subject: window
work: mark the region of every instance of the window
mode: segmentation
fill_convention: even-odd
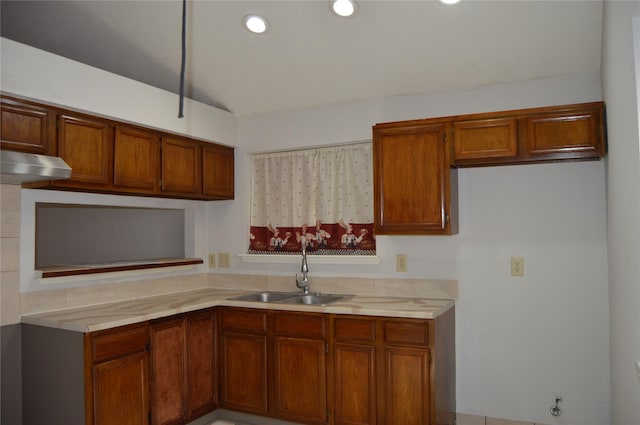
[[[375,255],[375,239],[373,233],[373,203],[372,146],[370,142],[330,147],[282,152],[255,154],[251,157],[252,174],[251,213],[249,254],[276,254],[299,253],[304,243],[310,254],[334,255],[339,254]]]

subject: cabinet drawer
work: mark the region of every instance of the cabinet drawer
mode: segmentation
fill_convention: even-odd
[[[429,345],[429,323],[425,321],[383,321],[384,339],[385,344],[399,344],[404,345],[408,344],[413,345]]]
[[[221,324],[223,330],[233,330],[257,332],[262,333],[266,333],[267,325],[267,313],[264,311],[259,311],[239,309],[226,309],[221,311]]]
[[[334,336],[336,341],[345,342],[375,343],[375,321],[373,320],[352,318],[334,318]]]
[[[92,361],[96,363],[137,352],[146,351],[148,342],[148,329],[146,324],[140,325],[139,324],[105,331],[96,332],[92,337]]]
[[[278,312],[274,317],[274,333],[278,335],[286,336],[324,339],[326,336],[326,322],[324,317],[316,315],[306,314],[291,314]]]

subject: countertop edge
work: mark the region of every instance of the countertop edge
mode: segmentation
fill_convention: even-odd
[[[89,333],[162,318],[178,314],[216,307],[236,307],[288,311],[311,312],[333,314],[356,315],[424,319],[435,319],[455,306],[455,300],[420,298],[360,296],[362,295],[349,296],[343,300],[327,305],[301,305],[229,300],[228,297],[254,292],[212,288],[207,290],[201,289],[139,299],[101,304],[93,306],[22,315],[20,323],[56,328],[76,332]],[[191,302],[174,302],[173,305],[145,313],[133,313],[129,316],[119,316],[113,312],[111,318],[106,312],[110,307],[120,309],[141,300],[156,299],[160,300],[169,297],[184,298],[204,293],[213,299]],[[383,307],[391,302],[413,304],[422,302],[440,304],[430,306],[428,310],[422,310],[415,307],[406,309]],[[94,311],[94,317],[85,319],[65,320],[59,317],[66,314],[73,314],[79,312],[87,314]]]

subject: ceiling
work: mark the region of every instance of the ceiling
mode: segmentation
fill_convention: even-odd
[[[471,89],[488,85],[518,82],[577,73],[600,73],[602,1],[502,1],[464,0],[456,6],[446,6],[436,1],[359,0],[359,11],[355,17],[345,19],[332,15],[327,0],[269,1],[223,1],[187,0],[187,52],[185,93],[187,97],[225,109],[239,116],[335,104],[384,97]],[[182,2],[178,0],[111,1],[1,0],[0,34],[4,37],[179,94],[181,47]],[[242,27],[242,18],[249,13],[258,13],[270,20],[270,31],[263,35],[252,34]]]

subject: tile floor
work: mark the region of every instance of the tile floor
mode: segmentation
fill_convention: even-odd
[[[538,423],[501,419],[481,416],[458,413],[456,425],[544,425]],[[243,423],[222,419],[218,419],[209,425],[250,425]]]
[[[457,413],[456,418],[456,425],[545,425],[541,423],[537,423],[522,421],[503,419],[482,416],[466,414],[462,413]]]

